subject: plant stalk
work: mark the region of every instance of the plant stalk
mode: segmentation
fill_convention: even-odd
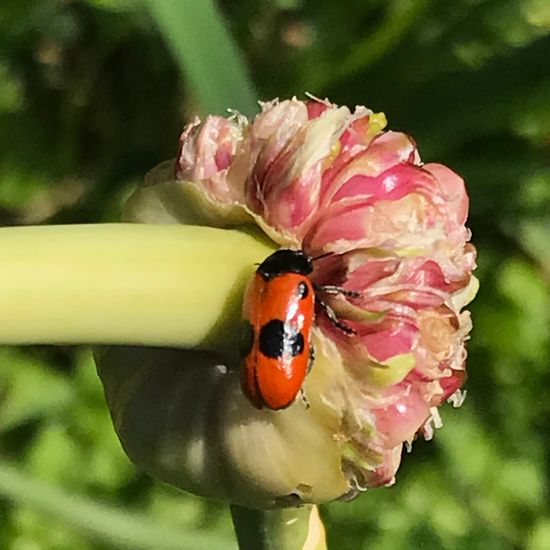
[[[305,506],[297,508],[288,508],[273,510],[254,510],[232,504],[231,509],[233,522],[239,545],[239,550],[326,550],[325,531],[316,506]]]
[[[180,347],[222,351],[236,343],[243,289],[256,264],[273,251],[265,241],[242,231],[179,225],[103,224],[97,225],[46,226],[0,228],[0,344],[123,344]]]

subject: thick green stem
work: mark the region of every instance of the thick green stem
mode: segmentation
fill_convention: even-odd
[[[265,511],[255,510],[233,505],[231,509],[234,526],[236,532],[240,550],[326,550],[325,534],[322,522],[315,506],[305,506],[298,508],[290,508]]]
[[[242,294],[246,280],[254,269],[254,265],[272,251],[265,241],[241,231],[177,225],[107,224],[88,225],[0,228],[0,344],[62,343],[115,344],[138,344],[158,346],[192,347],[219,350],[235,342]]]

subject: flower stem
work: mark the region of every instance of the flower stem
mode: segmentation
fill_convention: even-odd
[[[100,225],[47,226],[0,228],[0,344],[130,344],[223,350],[235,342],[243,288],[256,263],[273,251],[260,237],[241,231],[194,226],[131,224],[104,224]]]
[[[272,510],[254,510],[239,506],[233,505],[231,510],[234,527],[236,532],[240,550],[326,550],[324,527],[315,506],[305,506],[298,508],[291,508]]]

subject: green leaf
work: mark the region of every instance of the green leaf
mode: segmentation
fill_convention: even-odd
[[[217,8],[212,0],[144,0],[172,52],[181,72],[189,81],[202,114],[225,114],[228,108],[234,109],[246,115],[252,115],[257,109],[254,87],[247,74],[247,70]]]
[[[306,80],[311,89],[316,91],[321,90],[353,76],[359,72],[364,70],[380,59],[389,51],[395,47],[414,26],[417,20],[422,17],[431,3],[431,0],[409,0],[389,3],[385,18],[373,33],[366,35],[364,39],[353,44],[350,53],[336,66],[327,64],[320,67],[311,67],[312,75]]]

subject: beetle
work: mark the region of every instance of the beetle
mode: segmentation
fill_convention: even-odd
[[[331,321],[349,335],[354,331],[340,321],[316,293],[325,290],[329,293],[340,292],[349,295],[357,294],[334,287],[315,287],[309,276],[313,270],[313,259],[302,250],[280,249],[269,256],[259,265],[245,292],[242,313],[243,317],[239,349],[241,360],[241,383],[242,391],[254,407],[259,409],[266,407],[275,410],[283,409],[291,405],[301,390],[303,382],[313,363],[314,351],[311,341],[311,329],[313,324],[316,302],[325,308]]]

